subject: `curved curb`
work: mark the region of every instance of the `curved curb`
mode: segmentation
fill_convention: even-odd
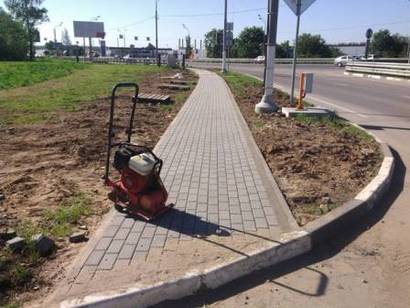
[[[337,231],[345,228],[371,210],[389,188],[391,183],[394,167],[394,158],[387,144],[365,130],[368,134],[372,135],[379,144],[384,157],[382,164],[377,175],[354,199],[347,202],[323,216],[304,226],[302,230],[285,233],[277,243],[270,243],[268,247],[254,251],[249,254],[202,271],[192,271],[181,277],[173,280],[160,282],[149,286],[143,286],[136,284],[134,288],[90,295],[80,299],[68,300],[61,303],[59,307],[131,307],[146,307],[160,303],[167,300],[173,300],[185,297],[204,289],[213,289],[253,272],[279,263],[310,251],[315,245],[332,235]]]

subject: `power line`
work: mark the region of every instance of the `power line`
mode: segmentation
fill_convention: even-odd
[[[146,18],[132,23],[130,24],[129,24],[119,27],[112,28],[107,30],[108,31],[120,29],[125,29],[131,27],[135,25],[144,23],[151,20],[155,19],[155,16],[153,16]]]
[[[224,15],[224,12],[220,12],[218,13],[212,13],[192,14],[188,14],[168,15],[161,15],[161,17],[169,18],[173,18],[192,17],[200,17],[215,16],[219,16]],[[229,11],[228,14],[239,14],[251,12],[261,11],[265,11],[268,9],[265,7],[261,8],[257,8],[241,10],[233,11]]]
[[[309,31],[310,32],[331,31],[337,31],[353,29],[360,28],[372,27],[379,26],[391,25],[398,24],[403,24],[410,23],[410,20],[405,20],[401,21],[389,22],[383,23],[365,24],[352,26],[344,27],[325,28],[319,29],[310,29],[304,30],[305,32]],[[290,31],[285,31],[287,32],[278,32],[281,33],[294,33]]]

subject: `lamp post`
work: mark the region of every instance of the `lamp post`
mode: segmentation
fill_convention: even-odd
[[[155,0],[155,24],[156,42],[156,51],[157,65],[159,66],[161,65],[160,60],[158,48],[158,0]]]
[[[266,62],[266,39],[267,35],[266,30],[266,23],[267,25],[266,19],[261,16],[261,14],[258,14],[258,19],[262,22],[263,26],[264,38],[263,37],[262,55],[265,57],[264,62],[264,66],[263,83],[265,86],[265,80]]]
[[[278,16],[279,6],[279,0],[268,0],[268,12],[267,35],[267,44],[265,60],[265,89],[264,94],[261,100],[255,107],[255,112],[259,114],[262,113],[269,113],[277,111],[278,108],[273,99],[273,93],[274,65],[276,45],[277,29]]]
[[[227,52],[227,0],[225,0],[224,17],[224,24],[223,37],[223,41],[222,60],[222,72],[225,73],[227,72],[226,54]]]

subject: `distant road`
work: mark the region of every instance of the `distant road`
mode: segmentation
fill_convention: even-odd
[[[316,105],[325,106],[338,111],[343,116],[360,123],[362,119],[375,118],[381,124],[387,125],[392,122],[396,124],[401,123],[409,128],[410,122],[410,81],[391,81],[383,79],[378,80],[344,75],[344,69],[336,67],[332,65],[315,65],[307,64],[298,66],[298,72],[310,72],[314,73],[314,87],[313,94],[307,96],[306,100],[311,101]],[[291,83],[291,65],[281,64],[275,66],[275,85],[280,88],[289,92]],[[256,76],[263,79],[263,66],[252,64],[230,64],[231,70]],[[209,64],[195,63],[195,67],[221,67],[217,64]]]

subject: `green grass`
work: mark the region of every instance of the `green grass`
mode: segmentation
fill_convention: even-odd
[[[48,80],[62,77],[70,74],[77,69],[82,69],[86,66],[81,63],[76,63],[73,61],[51,60],[39,60],[34,62],[0,62],[0,90],[32,85],[41,82]]]
[[[16,230],[17,234],[25,239],[29,243],[32,236],[39,233],[51,236],[55,238],[67,236],[71,234],[75,225],[80,223],[83,218],[92,215],[92,201],[87,194],[79,193],[61,202],[58,208],[51,210],[45,210],[41,221],[37,223],[32,222],[27,220],[22,222],[18,225]]]
[[[60,110],[73,111],[77,110],[80,103],[92,101],[99,98],[109,96],[112,86],[119,82],[140,82],[146,74],[156,73],[166,69],[155,66],[137,65],[85,64],[85,69],[77,70],[70,75],[40,83],[27,87],[23,87],[0,91],[0,125],[11,124],[30,124],[44,121],[53,116],[53,112]]]
[[[237,94],[238,95],[244,95],[245,88],[248,87],[261,87],[263,84],[263,82],[253,77],[237,73],[231,72],[229,72],[222,75],[226,80],[229,84],[233,92]]]
[[[80,193],[62,202],[59,207],[55,210],[49,210],[44,213],[44,217],[48,227],[50,234],[55,237],[62,237],[70,235],[72,232],[72,227],[80,222],[83,217],[86,217],[92,214],[91,206],[92,202],[90,198],[84,193]]]

